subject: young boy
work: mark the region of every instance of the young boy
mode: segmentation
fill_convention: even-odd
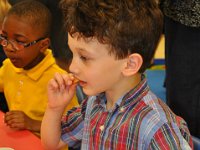
[[[3,47],[4,51],[8,58],[3,62],[3,65],[0,69],[0,91],[4,92],[8,104],[9,110],[5,115],[5,123],[11,128],[19,130],[27,129],[33,132],[38,134],[40,131],[41,123],[47,104],[47,94],[46,87],[49,80],[54,76],[55,72],[66,73],[66,72],[57,66],[51,52],[48,48],[50,43],[49,36],[50,27],[51,23],[51,15],[48,9],[42,4],[40,2],[28,0],[19,3],[15,5],[10,9],[5,18],[2,25],[2,33],[0,36],[0,43]],[[78,104],[76,99],[73,99],[69,106],[70,107],[76,106]]]
[[[150,90],[145,77],[144,72],[149,65],[154,55],[156,47],[162,32],[162,15],[155,1],[153,0],[112,0],[108,1],[100,0],[89,1],[85,0],[75,0],[71,1],[63,0],[61,4],[65,17],[65,26],[69,34],[68,44],[73,54],[73,59],[70,68],[73,76],[69,76],[64,74],[56,74],[54,78],[49,82],[48,89],[48,106],[43,119],[41,132],[42,142],[45,148],[49,150],[59,149],[66,143],[72,146],[81,146],[81,149],[86,150],[104,149],[123,150],[137,149],[141,150],[154,149],[190,149],[193,147],[191,137],[186,124],[181,118],[177,116],[157,97]],[[81,106],[73,109],[63,116],[62,125],[60,122],[64,109],[72,99],[76,85],[73,81],[78,78],[80,84],[88,98],[82,102]]]

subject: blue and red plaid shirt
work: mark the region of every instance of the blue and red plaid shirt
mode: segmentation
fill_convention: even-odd
[[[103,93],[97,96],[92,96],[85,100],[80,107],[75,108],[70,111],[63,117],[62,124],[62,140],[70,146],[76,147],[81,146],[81,149],[86,150],[132,150],[163,149],[167,150],[172,149],[176,150],[183,149],[192,149],[193,147],[192,139],[185,121],[181,118],[177,116],[170,110],[168,106],[153,94],[150,90],[147,84],[146,78],[144,78],[138,85],[117,101],[114,109],[110,110],[106,110],[106,99]]]

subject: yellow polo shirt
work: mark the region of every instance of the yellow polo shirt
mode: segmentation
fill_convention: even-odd
[[[51,50],[47,49],[45,53],[45,58],[37,65],[33,68],[29,70],[25,70],[21,68],[17,68],[13,65],[9,59],[7,59],[3,62],[3,66],[0,69],[0,91],[4,92],[6,99],[8,104],[9,110],[21,110],[32,119],[42,121],[47,104],[47,84],[50,79],[54,76],[55,72],[64,73],[67,71],[62,70],[56,63],[51,51]],[[74,98],[71,102],[68,107],[68,109],[78,105],[78,102],[76,97],[74,97]]]

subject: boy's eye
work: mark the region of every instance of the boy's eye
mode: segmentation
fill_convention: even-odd
[[[84,56],[80,56],[80,59],[83,61],[87,61],[88,59],[88,58]]]
[[[1,36],[2,38],[7,40],[8,38],[6,36],[2,35]]]
[[[10,40],[16,42],[18,44],[22,45],[26,44],[26,42],[19,40]],[[1,37],[7,40],[8,40],[8,37],[4,36],[6,35],[1,35]]]
[[[26,44],[26,42],[18,40],[15,41],[19,44],[22,45]]]

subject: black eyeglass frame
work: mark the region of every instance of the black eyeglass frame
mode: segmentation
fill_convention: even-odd
[[[2,45],[4,47],[8,46],[9,42],[13,47],[14,48],[17,50],[20,50],[31,46],[35,44],[44,39],[46,38],[40,38],[29,43],[25,44],[21,43],[16,43],[19,45],[24,47],[20,49],[17,49],[15,45],[13,45],[13,43],[9,40],[5,38],[0,34],[0,45]],[[5,42],[4,43],[4,44],[1,43]],[[16,42],[15,40],[14,42]]]

